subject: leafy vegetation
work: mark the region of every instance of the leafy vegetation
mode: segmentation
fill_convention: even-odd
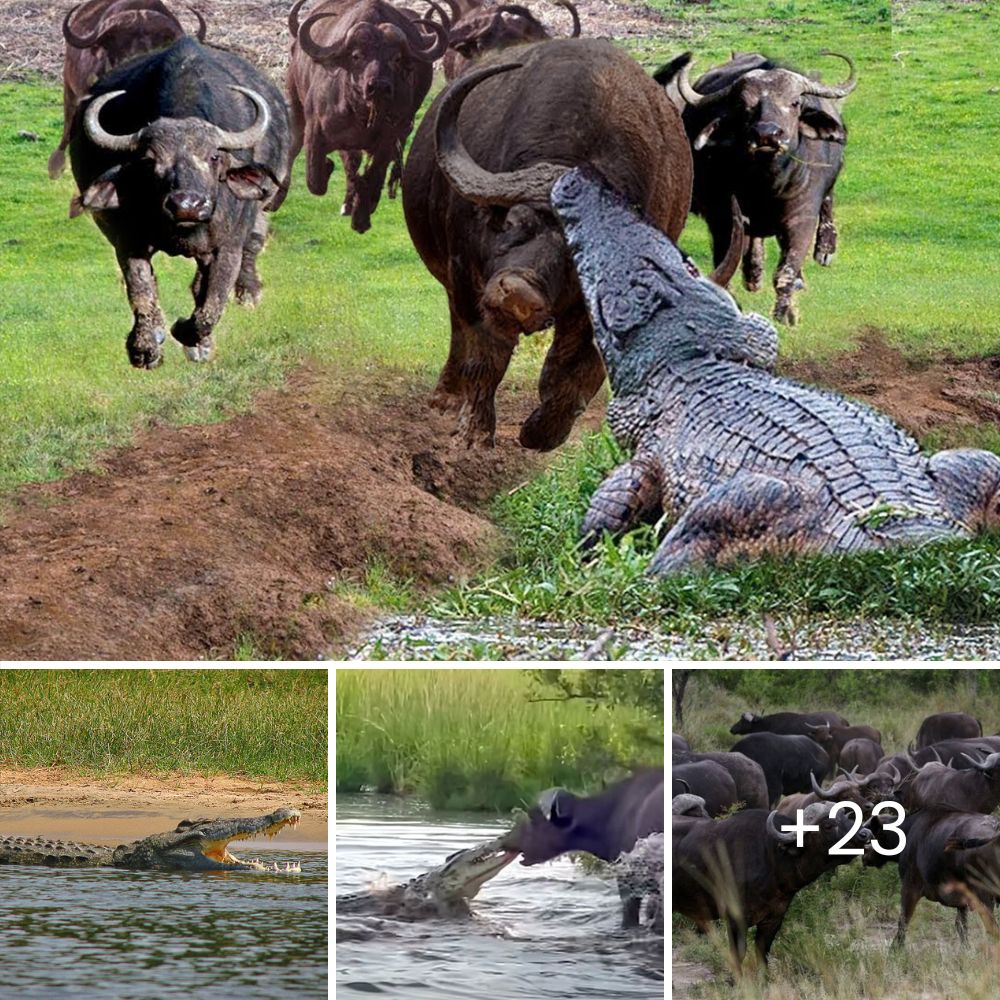
[[[705,938],[680,917],[673,918],[674,963],[695,963],[696,975],[679,991],[675,971],[675,996],[703,999],[778,1000],[803,995],[820,995],[836,1000],[894,1000],[905,997],[953,997],[986,998],[995,994],[995,969],[987,958],[990,947],[978,921],[970,921],[971,948],[958,948],[953,911],[924,900],[917,908],[903,953],[889,950],[899,912],[899,876],[894,865],[872,870],[855,862],[828,873],[796,896],[774,945],[767,974],[750,957],[742,979],[730,982],[725,931],[720,924]],[[991,732],[1000,718],[1000,677],[993,670],[693,670],[689,671],[682,732],[695,750],[728,750],[736,739],[727,731],[744,710],[755,712],[837,710],[854,722],[880,728],[888,754],[904,749],[926,715],[941,711],[966,711],[978,717]]]
[[[0,765],[24,767],[66,767],[83,772],[128,773],[169,771],[236,774],[262,778],[305,780],[325,786],[327,773],[327,672],[323,670],[5,670],[0,671]]]
[[[589,706],[582,700],[554,699],[527,671],[508,669],[480,670],[403,670],[339,669],[336,674],[336,784],[338,793],[369,788],[384,792],[415,794],[441,809],[480,809],[502,811],[533,801],[540,789],[561,785],[584,791],[599,788],[603,780],[629,764],[662,762],[662,671],[650,671],[644,680],[647,693],[655,687],[654,673],[660,677],[660,714],[658,718],[647,695],[643,709],[607,698]],[[623,691],[621,681],[610,680],[608,690]],[[572,685],[580,681],[572,670],[565,679]]]

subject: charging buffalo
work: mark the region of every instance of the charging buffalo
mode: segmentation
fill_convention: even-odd
[[[70,144],[71,165],[81,193],[77,208],[91,210],[100,229],[115,248],[135,322],[125,345],[135,367],[153,368],[161,362],[166,322],[159,304],[151,258],[156,251],[195,258],[197,269],[192,287],[195,309],[190,318],[177,320],[170,330],[192,361],[208,360],[212,349],[212,332],[232,291],[243,303],[254,304],[261,293],[255,262],[264,242],[268,225],[262,211],[287,173],[289,131],[285,102],[276,88],[244,60],[224,50],[205,47],[185,36],[167,48],[132,61],[105,75],[79,109]]]

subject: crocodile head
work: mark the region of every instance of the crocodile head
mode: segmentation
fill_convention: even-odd
[[[413,889],[417,889],[427,897],[433,897],[440,902],[451,903],[474,898],[484,884],[495,876],[518,856],[519,851],[507,849],[503,843],[505,837],[500,837],[454,853],[448,857],[442,865],[420,876],[409,885]]]
[[[294,808],[283,808],[262,817],[246,818],[185,820],[172,832],[154,835],[114,849],[112,864],[123,868],[192,871],[226,871],[271,870],[258,861],[243,861],[228,850],[229,842],[263,836],[272,837],[286,825],[297,826],[301,813]]]
[[[615,393],[640,392],[648,385],[650,377],[665,364],[711,355],[770,369],[777,356],[777,335],[770,321],[753,314],[743,315],[729,293],[705,277],[665,234],[640,214],[590,168],[576,168],[565,173],[552,187],[550,200],[565,233],[590,314],[596,340]]]

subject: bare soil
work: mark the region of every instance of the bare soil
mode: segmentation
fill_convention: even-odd
[[[318,373],[300,369],[281,391],[261,394],[253,411],[218,424],[141,431],[132,447],[103,455],[98,471],[81,473],[59,482],[26,486],[7,499],[0,534],[0,658],[63,659],[189,659],[232,655],[235,642],[248,635],[262,654],[308,659],[329,654],[366,619],[366,612],[349,599],[331,592],[334,581],[361,580],[371,559],[380,558],[394,574],[426,587],[458,579],[488,563],[498,550],[498,534],[483,511],[491,497],[538,472],[543,460],[517,445],[518,428],[533,406],[531,396],[500,390],[498,445],[493,451],[467,450],[452,437],[454,418],[429,410],[426,389],[380,372],[363,391],[334,397]],[[588,425],[601,418],[596,406]]]
[[[302,783],[257,782],[247,778],[177,774],[84,777],[59,768],[31,769],[0,767],[0,834],[120,843],[172,829],[184,818],[255,816],[289,805],[303,814],[298,827],[284,829],[275,843],[326,845],[328,838],[328,795]]]

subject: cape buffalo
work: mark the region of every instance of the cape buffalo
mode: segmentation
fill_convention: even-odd
[[[593,339],[591,324],[561,229],[547,200],[553,182],[569,168],[588,163],[673,239],[681,233],[690,204],[691,154],[676,108],[630,55],[606,40],[558,39],[518,47],[516,63],[501,63],[492,55],[448,85],[426,114],[415,135],[403,175],[403,206],[411,238],[426,266],[448,293],[452,343],[431,404],[458,411],[459,429],[467,444],[493,445],[496,421],[494,396],[521,333],[537,332],[554,324],[555,332],[539,381],[540,404],[521,427],[520,440],[523,446],[546,451],[559,445],[604,380],[604,368]]]
[[[963,755],[969,768],[959,770],[942,763],[932,762],[922,765],[910,779],[904,802],[908,811],[924,808],[944,808],[967,812],[992,813],[1000,803],[1000,752],[995,752],[981,760],[976,756]]]
[[[863,862],[867,866],[879,867],[892,862],[898,863],[901,880],[901,911],[893,947],[898,948],[905,944],[907,928],[921,897],[956,909],[956,929],[962,944],[967,941],[967,911],[972,908],[979,914],[988,933],[1000,938],[1000,930],[991,912],[1000,901],[1000,818],[975,812],[932,809],[925,809],[906,817],[902,824],[905,845],[901,853],[887,857],[867,848]],[[869,823],[873,836],[886,849],[898,845],[898,835],[881,830],[880,817],[875,817]]]
[[[528,813],[528,819],[517,827],[506,840],[505,848],[522,852],[521,865],[535,865],[571,851],[585,851],[609,862],[632,849],[638,840],[651,834],[664,832],[664,813],[663,770],[655,768],[644,768],[593,797],[579,797],[562,788],[551,789],[542,793]],[[623,926],[636,926],[639,914],[639,901],[633,898],[624,898]]]
[[[277,89],[244,60],[224,50],[204,47],[186,35],[165,49],[131,61],[104,76],[81,105],[73,130],[70,151],[73,172],[80,191],[79,208],[93,211],[96,223],[115,248],[135,320],[125,345],[132,365],[151,369],[161,362],[166,323],[159,304],[151,259],[157,251],[194,258],[198,267],[192,287],[195,309],[190,318],[177,320],[170,329],[190,360],[203,361],[211,355],[213,330],[234,287],[238,300],[253,304],[260,298],[260,284],[254,263],[266,237],[267,223],[262,211],[288,171],[288,121],[284,101]]]
[[[674,765],[708,761],[720,765],[729,773],[736,785],[737,800],[743,803],[743,808],[768,808],[769,802],[766,779],[760,764],[741,753],[713,752],[695,753],[688,751],[674,751],[673,760]]]
[[[672,734],[672,751],[690,751],[690,746],[685,738],[675,734]]]
[[[445,22],[417,18],[383,0],[324,0],[300,26],[297,13],[305,0],[299,0],[290,11],[289,26],[294,38],[287,78],[292,128],[292,161],[305,146],[307,187],[313,195],[325,195],[334,167],[327,154],[338,151],[346,174],[346,193],[340,214],[350,215],[352,228],[361,234],[369,229],[390,166],[389,196],[394,197],[401,170],[403,148],[417,112],[430,87],[434,61],[444,53],[448,39],[448,18],[437,4],[432,4]],[[370,156],[367,168],[361,172],[363,154]]]
[[[673,842],[673,909],[694,921],[703,932],[713,920],[726,919],[734,965],[741,965],[745,954],[747,928],[756,927],[756,948],[764,963],[794,895],[826,871],[852,860],[852,856],[830,855],[828,850],[847,835],[854,820],[846,809],[831,819],[832,804],[823,802],[808,806],[804,811],[804,823],[820,828],[804,834],[802,847],[796,846],[796,835],[781,829],[794,823],[792,817],[762,810],[747,810],[717,822],[679,817],[681,837]],[[872,835],[862,826],[845,847],[864,847]]]
[[[857,738],[847,741],[841,750],[838,763],[844,770],[849,771],[855,768],[862,774],[870,774],[875,771],[879,763],[885,755],[880,743],[864,738]]]
[[[731,727],[730,732],[736,735],[744,735],[756,732],[769,732],[782,735],[810,735],[810,726],[829,724],[846,726],[850,723],[836,712],[821,711],[812,713],[783,712],[762,716],[747,712]]]
[[[810,791],[812,774],[819,780],[831,770],[829,755],[809,737],[794,735],[781,735],[770,733],[754,733],[743,738],[732,747],[730,752],[743,754],[758,763],[763,771],[766,779],[769,805],[774,806],[782,794]]]
[[[164,47],[185,34],[185,29],[176,16],[159,0],[87,0],[68,11],[63,22],[63,35],[67,45],[63,71],[64,89],[64,122],[61,140],[48,162],[48,174],[53,180],[63,173],[65,156],[77,107],[94,82],[110,69],[135,56]],[[199,12],[192,11],[198,22],[197,40],[204,41],[206,30],[205,20]]]
[[[944,740],[952,739],[973,738],[982,736],[982,727],[979,721],[966,713],[956,712],[949,712],[930,715],[923,720],[917,734],[916,743],[917,749],[921,749]]]
[[[736,784],[726,769],[713,761],[702,761],[672,766],[673,789],[671,794],[676,795],[690,792],[704,799],[709,815],[713,817],[720,815],[738,801]],[[682,787],[680,781],[687,787]]]
[[[487,52],[498,51],[518,44],[544,40],[551,37],[550,33],[529,9],[521,5],[500,4],[488,6],[475,6],[453,21],[449,34],[449,46],[442,62],[446,79],[450,81],[462,74],[471,63]],[[579,37],[581,27],[577,9],[570,0],[552,0],[553,3],[567,10],[572,18],[573,25],[570,37]]]
[[[834,767],[838,764],[843,747],[850,741],[861,739],[868,740],[881,747],[881,733],[876,729],[865,725],[845,726],[828,724],[816,725],[807,724],[807,733],[827,752]]]
[[[757,53],[739,53],[729,62],[710,70],[691,85],[688,80],[688,59],[676,60],[657,75],[657,79],[667,84],[676,72],[676,85],[687,104],[683,119],[695,153],[695,180],[693,210],[705,217],[711,233],[716,262],[721,261],[729,246],[731,219],[730,199],[735,195],[746,221],[749,244],[744,260],[744,280],[749,291],[759,290],[763,273],[763,238],[776,236],[782,255],[773,279],[777,296],[773,316],[778,322],[795,323],[798,315],[792,294],[803,284],[801,270],[811,243],[815,242],[814,256],[819,264],[829,264],[836,250],[837,234],[833,219],[833,187],[842,166],[847,133],[838,105],[856,86],[855,64],[846,56],[839,55],[850,67],[849,77],[839,85],[825,85]]]

